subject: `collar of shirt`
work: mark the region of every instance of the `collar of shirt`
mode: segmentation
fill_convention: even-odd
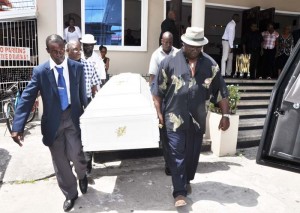
[[[65,57],[64,61],[60,64],[59,65],[55,63],[51,57],[50,57],[49,61],[50,65],[50,69],[54,70],[54,69],[56,66],[61,67],[65,68],[63,69],[67,68],[67,58]]]
[[[161,54],[166,55],[171,55],[173,53],[174,49],[173,45],[169,53],[167,53],[163,50],[162,46],[159,47],[160,49]]]

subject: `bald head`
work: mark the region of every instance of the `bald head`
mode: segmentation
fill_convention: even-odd
[[[163,51],[168,54],[171,50],[173,45],[173,37],[172,33],[171,33],[167,31],[168,32],[163,33],[161,41]]]
[[[162,39],[172,39],[173,41],[173,37],[172,33],[167,31],[168,32],[164,32],[162,36]]]

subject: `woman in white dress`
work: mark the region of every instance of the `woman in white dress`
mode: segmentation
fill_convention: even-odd
[[[81,37],[81,31],[79,27],[77,26],[75,26],[75,22],[74,18],[70,18],[69,21],[69,26],[64,29],[64,39],[67,43],[68,42],[71,40],[78,40],[78,42]]]

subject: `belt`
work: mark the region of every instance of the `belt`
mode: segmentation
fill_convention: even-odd
[[[223,39],[221,40],[226,41],[227,41],[229,40]]]

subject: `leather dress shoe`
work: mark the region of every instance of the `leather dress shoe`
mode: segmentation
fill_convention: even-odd
[[[65,212],[67,212],[71,210],[73,208],[75,201],[78,197],[78,195],[77,195],[72,199],[67,200],[69,199],[67,199],[64,201],[63,208]]]
[[[88,184],[88,180],[86,175],[85,174],[84,178],[79,180],[79,185],[80,191],[83,193],[81,194],[85,194],[87,192]]]

